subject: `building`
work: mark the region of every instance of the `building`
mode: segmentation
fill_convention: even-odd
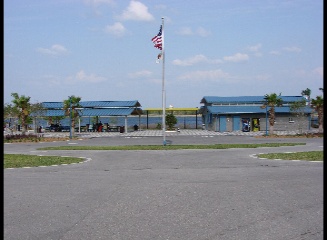
[[[206,96],[202,98],[200,103],[204,104],[200,109],[200,114],[202,114],[203,126],[204,129],[218,132],[245,131],[269,131],[268,112],[269,108],[262,108],[266,100],[265,100],[264,96],[248,96],[230,97]],[[291,111],[291,107],[292,103],[304,100],[308,101],[302,96],[280,96],[283,102],[282,107],[275,107],[275,119],[274,130],[279,131],[303,131],[310,130],[311,126],[311,117],[312,109],[307,105],[296,113]]]
[[[124,117],[125,121],[124,126],[121,126],[124,132],[127,132],[128,120],[128,116],[133,115],[138,115],[139,117],[142,113],[141,105],[136,99],[131,101],[83,101],[79,102],[80,108],[78,109],[80,118],[101,117],[117,116]],[[45,110],[40,113],[36,114],[36,116],[41,117],[56,117],[65,116],[64,103],[62,102],[43,102],[42,106]],[[104,128],[109,126],[105,124]],[[88,126],[85,127],[88,129]],[[117,126],[114,127],[117,128]]]

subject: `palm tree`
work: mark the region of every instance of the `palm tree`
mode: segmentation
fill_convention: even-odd
[[[275,93],[271,93],[273,94],[266,94],[264,98],[266,100],[262,106],[260,107],[263,109],[267,107],[270,107],[269,111],[268,109],[269,117],[269,133],[272,134],[274,129],[273,129],[275,121],[275,107],[279,107],[282,106],[282,102],[281,93],[278,95]]]
[[[290,105],[290,112],[296,116],[297,118],[305,116],[305,110],[307,102],[303,97],[301,100],[293,102]],[[304,123],[302,121],[298,121],[297,120],[300,132],[303,127]]]
[[[52,125],[53,123],[57,124],[61,123],[59,122],[65,118],[64,116],[48,116],[50,117],[46,117],[43,119],[47,120],[48,124],[48,125]]]
[[[73,137],[74,135],[74,133],[76,122],[80,114],[78,108],[82,107],[81,106],[79,103],[81,99],[81,97],[77,97],[73,95],[66,100],[64,100],[64,107],[65,115],[70,117],[71,119],[71,132]]]
[[[303,96],[307,96],[308,98],[309,105],[310,103],[311,90],[308,88],[304,89],[306,90],[302,90],[301,95]]]
[[[22,126],[22,135],[25,135],[27,129],[26,128],[26,124],[27,126],[29,116],[31,112],[31,108],[30,97],[27,97],[23,95],[21,96],[18,95],[18,93],[12,93],[11,96],[15,99],[11,102],[14,104],[13,109],[19,119]]]
[[[311,104],[311,108],[312,108],[317,112],[318,116],[319,132],[322,133],[323,131],[323,97],[321,96],[317,96],[316,99],[312,99]]]
[[[43,118],[45,116],[46,110],[42,105],[42,103],[33,103],[35,104],[31,104],[30,109],[30,117],[34,118],[33,119],[35,129],[33,130],[36,131],[37,129],[37,119],[39,118]]]

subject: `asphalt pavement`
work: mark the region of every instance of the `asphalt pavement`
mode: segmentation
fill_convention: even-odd
[[[8,169],[4,169],[4,239],[9,240],[25,239],[38,240],[82,240],[106,239],[119,240],[154,240],[168,239],[203,240],[215,239],[224,240],[248,240],[323,239],[323,162],[293,161],[260,159],[258,153],[281,152],[314,151],[323,149],[323,138],[259,138],[254,135],[204,134],[204,129],[199,134],[167,133],[166,140],[168,144],[250,143],[277,142],[303,142],[307,145],[273,148],[206,150],[116,151],[46,151],[38,148],[45,146],[86,145],[122,145],[163,144],[163,134],[154,136],[138,130],[138,136],[131,133],[114,133],[104,136],[100,133],[92,133],[67,141],[31,143],[4,144],[4,153],[20,153],[38,155],[52,155],[81,157],[81,163],[75,164],[43,167]]]

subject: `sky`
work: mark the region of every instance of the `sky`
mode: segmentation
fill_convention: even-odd
[[[4,0],[4,103],[11,103],[13,93],[30,97],[30,103],[51,102],[61,102],[73,95],[81,98],[81,101],[139,101],[143,109],[150,108],[163,108],[163,95],[166,107],[187,108],[201,107],[200,102],[204,96],[259,96],[274,93],[284,96],[301,96],[302,91],[309,87],[312,99],[324,93],[318,88],[323,88],[323,0],[187,0],[183,1],[169,0],[32,0]],[[163,45],[164,57],[158,60],[159,51],[150,40],[157,35],[163,23]]]

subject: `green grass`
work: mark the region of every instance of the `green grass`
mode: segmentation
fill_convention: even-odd
[[[264,154],[260,154],[257,156],[261,158],[274,159],[293,160],[297,160],[316,161],[323,161],[323,151],[311,151],[307,152],[303,152],[285,153],[272,153]]]
[[[292,146],[299,145],[305,145],[305,143],[264,143],[260,144],[222,144],[200,145],[165,145],[167,146],[159,145],[137,145],[125,146],[127,145],[121,146],[66,146],[48,147],[38,148],[38,150],[169,150],[192,149],[219,149],[242,148],[247,148],[270,147]]]
[[[77,163],[83,161],[81,158],[71,157],[49,156],[37,156],[33,155],[15,154],[4,154],[4,168],[17,168],[28,167],[47,166],[65,164]]]
[[[68,146],[48,147],[40,148],[37,150],[170,150],[193,149],[219,149],[242,148],[274,147],[288,146],[305,145],[305,143],[264,143],[260,144],[224,144],[202,145],[165,145],[167,146],[159,145],[142,145],[120,146]],[[83,161],[81,158],[71,157],[49,156],[41,156],[17,154],[4,154],[4,168],[14,168],[29,167],[46,166],[76,163]],[[291,153],[293,154],[285,153],[261,154],[258,157],[276,159],[295,160],[322,161],[323,157],[323,151],[318,151],[316,152],[311,152]]]

